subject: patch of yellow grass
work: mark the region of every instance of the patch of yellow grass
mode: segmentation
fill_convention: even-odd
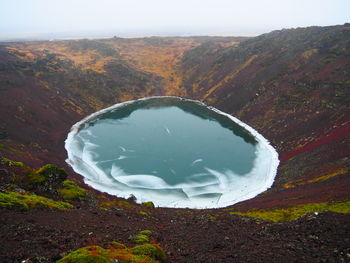
[[[346,168],[342,168],[335,171],[335,172],[320,176],[312,179],[306,180],[301,179],[293,181],[288,182],[283,185],[284,188],[293,188],[299,185],[309,184],[310,183],[314,183],[322,181],[327,180],[336,176],[347,173],[349,170]]]
[[[350,200],[345,202],[329,203],[312,203],[299,205],[291,207],[284,209],[253,209],[243,213],[241,212],[229,212],[230,214],[243,215],[258,219],[260,219],[275,222],[287,221],[294,220],[303,216],[309,213],[318,213],[323,212],[327,210],[339,213],[350,213]]]
[[[253,55],[246,61],[240,65],[236,68],[222,80],[216,84],[216,85],[209,89],[207,93],[202,97],[202,100],[204,100],[208,98],[212,93],[216,91],[219,87],[235,78],[238,74],[252,63],[258,56],[259,55]]]

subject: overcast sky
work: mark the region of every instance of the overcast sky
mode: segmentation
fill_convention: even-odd
[[[319,25],[319,26],[341,24],[350,21],[350,0],[215,0],[0,0],[0,37],[31,36],[50,33],[54,35],[60,33],[75,33],[79,32],[124,35],[132,34],[147,35],[203,35],[207,34],[214,35],[255,35],[278,29]]]

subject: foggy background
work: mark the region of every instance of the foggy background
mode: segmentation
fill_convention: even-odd
[[[279,29],[312,26],[321,26],[343,24],[350,21],[350,0],[239,0],[135,0],[60,0],[56,1],[42,0],[0,0],[0,40],[19,39],[40,39],[119,36],[124,37],[159,36],[221,35],[234,35],[253,36]]]

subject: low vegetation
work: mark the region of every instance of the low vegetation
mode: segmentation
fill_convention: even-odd
[[[333,172],[324,174],[325,175],[318,176],[314,178],[306,180],[307,179],[299,179],[294,181],[290,181],[284,184],[283,187],[286,188],[293,188],[299,186],[297,185],[302,185],[311,183],[315,183],[324,181],[340,175],[343,175],[349,172],[349,168],[347,166],[346,168],[342,168],[337,170]]]
[[[139,245],[132,248],[115,248],[111,245],[109,249],[105,249],[99,246],[90,246],[78,249],[69,254],[56,263],[99,263],[122,262],[145,263],[159,262],[157,261],[164,259],[165,255],[162,249],[158,245],[152,244],[146,244],[144,245]]]
[[[142,203],[143,206],[149,209],[155,209],[155,206],[153,202],[149,201],[147,202]]]
[[[149,236],[144,234],[138,233],[140,234],[135,235],[133,238],[133,242],[140,244],[144,243],[148,243],[149,241]]]
[[[0,144],[0,148],[1,152],[2,150],[18,153],[22,153],[22,152],[18,150],[11,147],[9,147],[3,144]]]
[[[113,208],[124,207],[131,207],[136,206],[126,201],[122,200],[117,200],[119,201],[104,201],[100,203],[100,207],[101,209],[108,210]]]
[[[165,254],[163,250],[160,246],[156,244],[152,244],[148,243],[149,244],[138,245],[131,248],[131,252],[135,255],[147,256],[153,259],[160,260],[166,259],[165,258]]]
[[[166,256],[163,249],[159,245],[155,243],[149,243],[148,241],[143,244],[136,245],[130,248],[126,247],[125,245],[118,242],[112,241],[107,249],[103,248],[100,246],[90,246],[81,248],[72,252],[66,256],[56,262],[59,263],[99,263],[122,262],[149,263],[163,261]],[[151,235],[152,231],[148,230],[143,230],[138,233],[138,235],[145,235],[148,239],[147,235]]]
[[[30,208],[48,208],[55,209],[64,210],[74,207],[70,204],[65,202],[55,201],[51,199],[39,196],[33,194],[29,195],[12,192],[0,192],[0,207],[9,209],[20,210],[24,211]]]
[[[303,216],[309,213],[313,213],[317,214],[326,211],[331,211],[339,213],[350,213],[350,200],[345,202],[329,203],[323,202],[325,203],[316,203],[304,204],[283,209],[273,209],[269,210],[257,209],[253,209],[246,212],[229,212],[232,214],[248,216],[253,218],[265,220],[275,222],[287,221],[294,220]]]
[[[28,172],[27,176],[24,180],[28,189],[36,189],[42,191],[51,191],[59,187],[61,184],[66,178],[68,176],[66,172],[63,168],[59,168],[55,165],[51,164],[48,164],[36,170],[32,170]]]
[[[68,180],[66,180],[62,183],[63,187],[58,190],[61,197],[66,200],[74,200],[83,201],[87,200],[88,195],[86,190],[78,186],[76,182]]]
[[[16,161],[11,160],[7,158],[2,158],[1,160],[1,164],[5,166],[18,167],[26,167],[22,162]]]
[[[67,209],[72,207],[72,205],[65,202],[61,202],[55,201],[46,197],[57,197],[65,200],[86,201],[89,196],[87,190],[80,187],[73,181],[65,180],[68,176],[66,172],[63,168],[59,168],[55,165],[51,164],[44,165],[38,169],[34,169],[21,162],[11,160],[7,158],[0,158],[1,165],[6,169],[7,176],[3,177],[1,187],[2,191],[1,193],[0,207],[13,209],[26,210],[30,208],[49,207],[47,208]]]
[[[150,215],[148,213],[144,211],[140,211],[139,214],[144,216],[147,217]]]

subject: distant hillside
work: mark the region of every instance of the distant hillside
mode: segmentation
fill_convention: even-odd
[[[316,201],[344,200],[349,198],[350,134],[349,94],[350,82],[350,25],[303,28],[276,31],[253,38],[215,37],[123,39],[84,40],[7,43],[0,44],[0,144],[3,155],[24,160],[31,165],[41,165],[48,162],[63,165],[66,157],[63,145],[68,131],[73,124],[88,114],[117,102],[153,95],[175,95],[194,98],[233,114],[257,129],[278,149],[282,162],[273,188],[256,198],[240,205],[241,210],[252,207],[273,207]],[[22,152],[9,151],[7,146]]]

